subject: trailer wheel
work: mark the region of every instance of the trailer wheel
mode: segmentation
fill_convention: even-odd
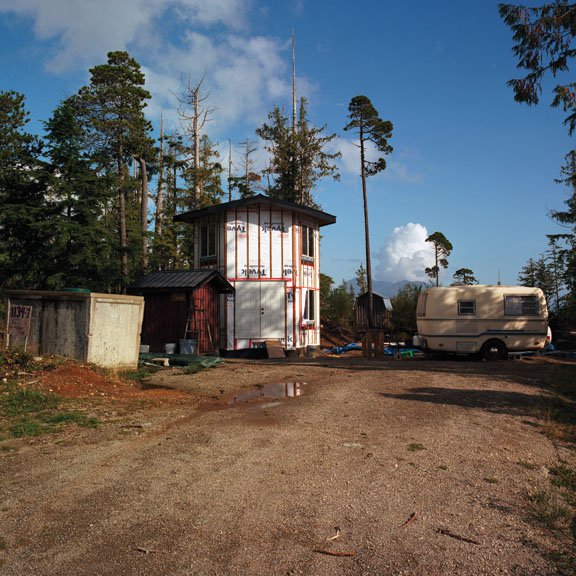
[[[490,340],[485,342],[481,350],[481,355],[485,360],[490,361],[503,360],[507,358],[508,352],[506,345],[500,340]]]

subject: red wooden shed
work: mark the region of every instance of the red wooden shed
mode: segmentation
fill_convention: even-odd
[[[164,352],[166,344],[177,343],[187,339],[195,341],[195,353],[214,353],[220,349],[221,328],[220,321],[221,295],[234,292],[234,288],[218,270],[205,270],[161,271],[150,273],[139,280],[130,287],[130,292],[144,296],[144,314],[141,337],[141,343],[150,347],[150,352]]]

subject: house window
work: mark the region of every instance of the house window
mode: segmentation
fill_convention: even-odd
[[[200,226],[200,263],[213,263],[216,259],[216,225],[213,223]]]
[[[504,313],[508,316],[539,316],[539,304],[538,297],[534,295],[521,296],[519,295],[506,295],[504,298]]]
[[[314,250],[314,228],[302,224],[302,234],[301,238],[302,252],[302,256],[303,260],[313,261],[315,255]]]
[[[306,290],[304,300],[304,310],[303,321],[310,323],[315,321],[315,291],[311,290]]]
[[[476,315],[476,301],[474,300],[467,301],[459,300],[458,303],[458,315]]]

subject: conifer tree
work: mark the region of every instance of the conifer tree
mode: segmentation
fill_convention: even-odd
[[[307,206],[318,207],[313,196],[313,191],[319,180],[328,176],[338,181],[339,175],[334,160],[340,157],[340,152],[331,153],[326,149],[337,134],[325,135],[326,125],[318,128],[311,125],[308,116],[308,104],[306,98],[301,98],[300,102],[298,118],[292,127],[286,113],[277,106],[268,115],[269,123],[265,123],[255,132],[265,143],[265,149],[270,153],[270,165],[265,171],[270,180],[266,190],[268,195],[272,197],[287,200]]]
[[[367,196],[367,187],[366,183],[367,177],[375,175],[386,168],[385,156],[392,152],[393,148],[387,141],[392,136],[393,124],[389,121],[383,121],[367,96],[360,95],[353,98],[349,104],[349,123],[345,126],[344,130],[353,130],[358,136],[358,145],[360,152],[360,174],[361,178],[364,212],[366,260],[366,270],[368,301],[368,325],[373,326],[373,311],[372,276],[370,250],[369,219]],[[377,157],[373,160],[369,159],[367,149],[369,142],[375,147]]]
[[[50,256],[48,251],[52,237],[52,232],[45,206],[47,175],[45,164],[41,161],[42,143],[37,137],[24,130],[30,118],[26,108],[24,95],[12,91],[0,92],[0,288],[8,286],[14,288],[45,288],[43,267]]]
[[[91,77],[90,84],[79,91],[77,98],[77,104],[93,162],[113,177],[117,200],[118,227],[120,262],[120,289],[124,291],[130,277],[129,253],[129,232],[136,236],[134,252],[141,244],[140,209],[134,201],[135,181],[131,179],[127,163],[132,161],[134,156],[142,155],[143,144],[147,141],[151,126],[144,114],[145,102],[152,96],[144,87],[145,79],[140,66],[126,51],[109,52],[107,63],[93,67],[90,71]],[[133,262],[137,259],[133,256]]]
[[[451,242],[440,232],[434,232],[424,241],[432,243],[434,251],[435,264],[434,266],[425,268],[425,272],[431,279],[435,281],[436,286],[439,286],[439,280],[440,268],[446,269],[448,266],[448,262],[447,258],[450,254],[453,248]]]
[[[111,287],[109,281],[116,266],[113,260],[114,242],[105,218],[106,210],[111,198],[110,182],[106,176],[97,174],[83,153],[84,136],[82,128],[77,120],[73,99],[68,99],[60,104],[46,123],[46,151],[50,176],[48,199],[46,209],[49,214],[53,231],[53,240],[50,245],[53,257],[46,262],[46,287],[57,290],[67,286],[79,286],[101,291],[108,291]]]
[[[471,269],[465,268],[460,268],[453,274],[453,278],[454,278],[456,282],[468,285],[478,284],[478,282],[474,275],[474,273]]]

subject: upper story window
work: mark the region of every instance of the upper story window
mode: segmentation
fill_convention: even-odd
[[[306,225],[302,225],[301,230],[301,236],[302,256],[303,260],[307,260],[311,261],[315,258],[314,228]]]
[[[204,264],[213,263],[216,261],[216,223],[208,223],[200,226],[200,263]]]
[[[476,315],[476,301],[474,300],[464,301],[466,300],[458,300],[458,315]]]
[[[539,316],[539,301],[537,296],[533,295],[504,295],[504,313],[508,316]]]

